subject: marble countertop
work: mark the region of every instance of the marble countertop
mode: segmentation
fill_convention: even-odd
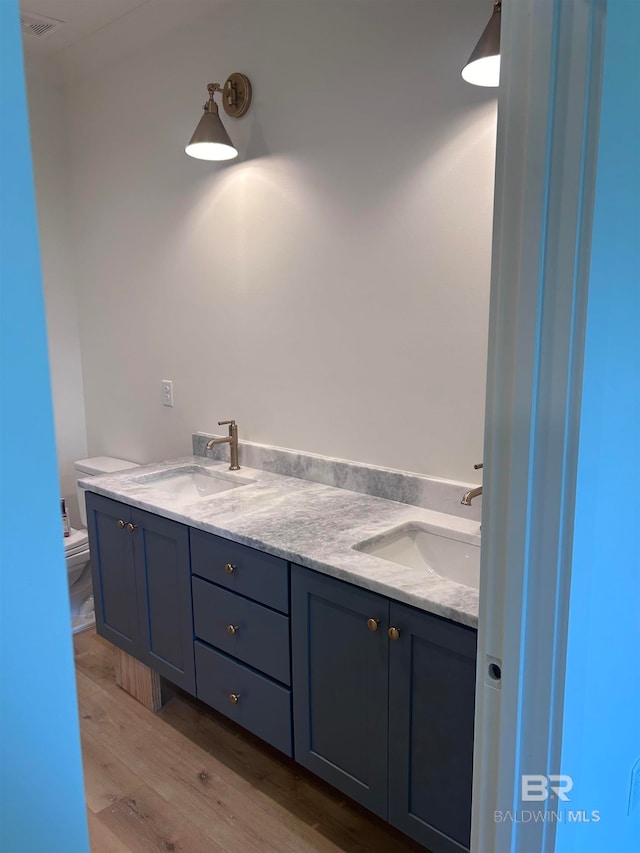
[[[421,570],[406,568],[354,549],[354,545],[412,521],[440,528],[459,539],[480,545],[480,526],[478,522],[397,502],[255,469],[243,468],[237,474],[228,471],[228,464],[197,456],[190,456],[81,480],[79,484],[90,491],[263,551],[472,627],[477,627],[478,609],[478,590]],[[163,479],[182,466],[204,467],[227,478],[254,482],[199,500],[194,494],[173,495],[163,490]]]

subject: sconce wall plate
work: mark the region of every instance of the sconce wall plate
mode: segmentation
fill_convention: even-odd
[[[252,92],[251,84],[247,76],[239,72],[234,72],[227,79],[222,89],[222,102],[225,113],[232,118],[240,118],[246,113],[251,104]]]

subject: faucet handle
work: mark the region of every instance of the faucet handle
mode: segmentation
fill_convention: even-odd
[[[483,463],[477,463],[479,464],[474,464],[474,466],[473,466],[475,470],[478,470],[483,468]]]
[[[223,420],[218,422],[218,425],[228,425],[235,426],[236,424],[235,420]]]

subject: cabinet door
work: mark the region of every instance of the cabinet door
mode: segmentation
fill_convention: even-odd
[[[387,814],[388,662],[388,601],[375,594],[298,566],[292,566],[292,647],[295,760],[382,818]],[[367,619],[379,619],[377,631],[368,630]]]
[[[140,659],[155,671],[183,689],[195,695],[195,674],[193,644],[193,630],[188,527],[177,522],[133,508],[130,516],[135,527],[130,537],[134,545],[138,592],[138,612],[141,647]]]
[[[131,517],[130,507],[87,491],[86,496],[87,515],[97,633],[132,656],[139,657],[140,651],[136,583],[133,544],[132,538],[126,527]]]
[[[391,625],[397,627],[400,633],[398,641],[390,641],[389,714],[389,822],[436,853],[469,849],[470,839],[476,653],[477,631],[393,602],[390,609]]]

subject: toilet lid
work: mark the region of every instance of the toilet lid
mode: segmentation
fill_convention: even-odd
[[[119,472],[134,467],[140,467],[137,463],[111,457],[92,457],[86,459],[74,461],[74,465],[77,472],[93,476],[102,474]]]
[[[66,556],[72,556],[88,547],[88,534],[86,529],[78,530],[71,528],[69,537],[64,537],[65,553]]]

